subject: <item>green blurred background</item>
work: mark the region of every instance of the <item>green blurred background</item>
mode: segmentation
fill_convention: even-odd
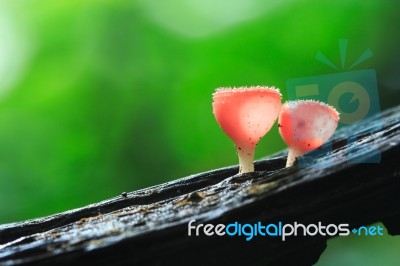
[[[400,103],[400,36],[398,28],[400,24],[398,1],[365,1],[345,0],[335,1],[185,0],[143,0],[133,1],[111,0],[70,0],[66,1],[2,0],[0,4],[0,223],[7,223],[51,214],[82,206],[120,194],[192,174],[238,163],[232,142],[222,133],[213,116],[211,106],[211,93],[218,86],[271,85],[280,87],[286,100],[285,84],[288,79],[336,72],[314,59],[316,51],[321,51],[336,64],[340,62],[338,40],[344,38],[349,40],[347,60],[352,63],[369,47],[375,55],[356,68],[361,69],[373,68],[377,71],[381,110]],[[275,126],[259,145],[256,152],[257,159],[285,148]],[[398,239],[393,246],[398,249],[400,245]]]

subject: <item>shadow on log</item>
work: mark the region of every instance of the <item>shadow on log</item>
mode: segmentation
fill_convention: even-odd
[[[324,250],[329,236],[288,236],[284,242],[280,236],[256,236],[249,241],[243,236],[193,236],[188,236],[188,221],[195,220],[194,226],[201,223],[226,224],[237,222],[254,224],[260,222],[264,225],[271,223],[297,223],[349,224],[349,229],[382,221],[392,235],[400,235],[400,106],[353,125],[337,131],[332,140],[332,151],[325,153],[317,151],[307,155],[307,160],[299,162],[297,167],[285,168],[286,152],[256,162],[256,173],[239,176],[237,167],[229,167],[194,175],[164,184],[126,194],[82,208],[43,218],[0,226],[0,264],[9,265],[29,264],[42,265],[69,265],[74,264],[107,265],[286,265],[311,265],[317,261]],[[380,156],[380,163],[358,163],[372,161]]]

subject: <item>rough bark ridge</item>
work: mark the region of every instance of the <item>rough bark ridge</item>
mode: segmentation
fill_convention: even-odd
[[[327,153],[315,152],[308,155],[306,161],[301,161],[297,167],[284,168],[286,152],[256,162],[256,173],[239,176],[237,167],[229,167],[198,174],[149,188],[129,193],[86,207],[43,218],[0,226],[0,264],[9,265],[25,264],[54,265],[88,264],[93,265],[184,265],[284,265],[294,260],[298,266],[314,264],[325,249],[328,236],[299,237],[289,237],[283,242],[280,237],[258,236],[247,242],[244,237],[188,236],[187,222],[195,218],[196,223],[228,224],[237,221],[241,223],[294,223],[349,223],[351,228],[382,221],[392,235],[400,235],[400,106],[336,132],[332,141],[332,151]],[[377,164],[360,162],[366,162],[380,154],[381,163]]]

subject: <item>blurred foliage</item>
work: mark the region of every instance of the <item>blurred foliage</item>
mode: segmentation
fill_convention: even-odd
[[[373,68],[377,71],[382,109],[399,103],[400,85],[399,19],[398,15],[399,5],[396,1],[362,1],[350,0],[328,1],[268,1],[246,0],[237,1],[185,0],[158,1],[154,0],[124,1],[120,0],[84,1],[4,0],[0,4],[0,223],[11,222],[50,214],[82,206],[129,191],[164,182],[194,173],[237,163],[233,145],[216,124],[211,108],[211,94],[218,86],[272,85],[280,87],[285,98],[286,79],[333,72],[313,58],[319,49],[336,63],[340,62],[338,46],[338,38],[349,38],[348,60],[353,62],[368,47],[374,52],[374,57],[360,65],[361,69]],[[256,152],[257,159],[285,148],[275,126],[260,143]]]
[[[393,237],[389,235],[385,229],[383,232],[383,236],[375,235],[377,236],[367,236],[363,235],[359,236],[351,235],[347,237],[337,237],[328,241],[327,249],[321,256],[319,261],[314,266],[335,266],[339,265],[348,266],[358,265],[369,266],[383,265],[388,266],[398,266],[400,259],[398,252],[400,245],[399,237]],[[383,228],[385,228],[382,224],[378,224]]]

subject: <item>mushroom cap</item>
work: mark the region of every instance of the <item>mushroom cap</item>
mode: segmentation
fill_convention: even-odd
[[[260,139],[269,131],[279,114],[281,107],[281,96],[280,91],[272,87],[261,87],[222,88],[218,88],[213,95],[213,112],[217,121],[222,129],[234,142],[238,148],[254,148]]]
[[[314,100],[299,100],[286,102],[283,106],[278,121],[280,134],[288,146],[289,148],[304,152],[313,150],[324,144],[334,133],[337,127],[339,119],[339,114],[334,107]]]

